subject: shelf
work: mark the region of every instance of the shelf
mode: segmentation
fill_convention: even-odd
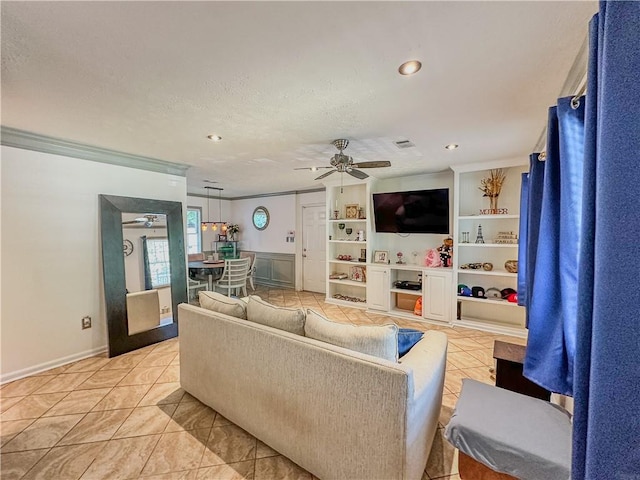
[[[475,302],[487,304],[492,304],[505,306],[516,307],[520,306],[517,303],[509,302],[506,300],[497,300],[489,298],[483,299],[479,298],[462,296],[458,296],[457,299],[458,301],[469,302]]]
[[[498,214],[496,215],[462,215],[458,216],[458,220],[489,220],[510,219],[519,219],[520,216],[516,214]]]
[[[366,223],[366,218],[364,219],[331,219],[330,218],[329,223]]]
[[[327,262],[337,264],[343,264],[356,265],[366,267],[366,262],[353,261],[337,260],[330,260]]]
[[[366,309],[367,307],[367,303],[365,302],[355,302],[337,299],[331,297],[327,297],[324,302],[333,304],[346,306],[356,308]]]
[[[365,288],[366,288],[366,282],[359,282],[346,279],[341,280],[337,279],[329,279],[329,283],[333,283],[352,286],[356,287]]]
[[[417,296],[422,296],[422,290],[412,290],[404,289],[392,288],[391,287],[390,292],[395,293],[399,293]]]
[[[334,243],[351,244],[356,244],[365,245],[366,243],[366,241],[361,241],[337,240],[329,240],[330,243]]]
[[[503,270],[497,270],[487,271],[479,269],[478,270],[468,269],[458,269],[457,271],[458,275],[463,274],[481,275],[492,276],[513,277],[517,277],[517,273],[510,273]]]
[[[424,319],[421,315],[417,315],[411,310],[395,308],[396,307],[389,309],[389,313],[393,315],[397,315],[409,317],[413,318],[417,320],[424,320]]]
[[[470,317],[463,317],[460,319],[454,320],[453,324],[454,328],[458,326],[475,329],[522,338],[527,338],[528,330],[523,326],[515,325],[512,323],[500,322],[496,322]]]
[[[457,247],[470,247],[493,248],[518,248],[518,244],[517,243],[513,244],[505,244],[483,243],[485,244],[479,243],[480,244],[472,243],[458,243]]]

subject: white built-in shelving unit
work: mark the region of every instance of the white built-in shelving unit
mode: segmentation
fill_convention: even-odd
[[[457,313],[452,320],[452,324],[512,335],[525,336],[525,311],[515,303],[500,299],[467,297],[457,295],[458,285],[462,284],[471,288],[475,286],[482,287],[485,291],[491,288],[503,289],[510,288],[517,290],[517,274],[508,272],[504,267],[506,260],[518,260],[518,245],[497,243],[496,240],[500,232],[511,232],[517,236],[519,228],[519,218],[521,174],[527,170],[527,165],[522,161],[497,161],[478,164],[460,165],[452,167],[454,174],[454,291],[452,311]],[[498,208],[508,212],[497,214],[483,214],[482,210],[489,208],[489,200],[479,188],[482,179],[489,176],[490,170],[501,168],[505,171],[506,177],[498,201]],[[463,269],[459,266],[471,263],[491,263],[494,267],[489,271],[482,269]],[[485,243],[476,243],[480,225]],[[468,232],[469,243],[463,242],[463,232]]]

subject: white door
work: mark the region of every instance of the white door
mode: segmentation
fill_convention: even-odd
[[[303,290],[322,293],[325,293],[326,255],[326,209],[324,205],[318,206],[303,206],[302,216],[303,222],[303,229],[302,233],[303,247],[302,258],[303,256]]]
[[[449,310],[451,299],[451,272],[433,273],[427,271],[423,273],[424,283],[423,288],[423,317],[430,319],[444,321],[450,321],[449,316]]]
[[[384,311],[389,311],[390,298],[389,291],[389,269],[376,267],[367,267],[367,308]]]

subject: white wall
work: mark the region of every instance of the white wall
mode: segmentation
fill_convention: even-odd
[[[103,350],[107,344],[107,338],[102,281],[98,194],[106,194],[186,202],[186,179],[179,176],[157,173],[2,146],[1,198],[2,216],[1,249],[2,262],[1,283],[1,370],[2,382]],[[81,318],[87,314],[93,318],[93,328],[81,331]]]
[[[232,223],[237,223],[231,217],[231,201],[223,199],[219,201],[217,195],[217,191],[212,190],[210,199],[193,196],[187,196],[187,207],[201,207],[202,221],[224,221]],[[209,251],[213,250],[212,246],[212,242],[217,239],[219,234],[224,233],[219,230],[214,231],[209,227],[206,231],[202,232],[202,251]],[[220,204],[222,208],[220,213]]]
[[[403,255],[403,260],[409,263],[414,262],[412,252],[418,252],[418,263],[423,264],[424,257],[427,250],[442,245],[443,241],[448,235],[444,234],[412,234],[378,233],[373,232],[372,250],[388,250],[392,264],[397,260],[397,252],[401,251]],[[450,235],[453,235],[453,209],[454,193],[453,189],[454,179],[453,171],[434,174],[428,174],[377,180],[372,187],[372,193],[405,191],[444,188],[449,188],[450,220]]]

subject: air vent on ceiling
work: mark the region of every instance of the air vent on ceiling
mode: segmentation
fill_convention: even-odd
[[[395,141],[394,143],[398,148],[402,149],[415,147],[415,146],[411,141],[407,140],[403,140],[401,141]]]

